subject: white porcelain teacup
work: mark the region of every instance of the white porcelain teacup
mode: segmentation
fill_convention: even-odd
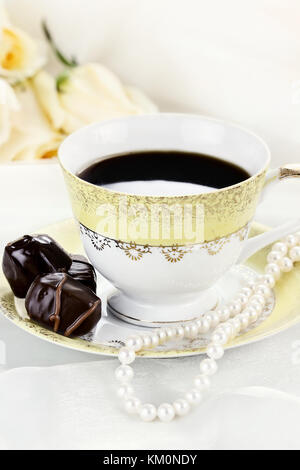
[[[244,260],[257,250],[294,230],[298,230],[300,225],[299,219],[264,234],[248,240],[248,232],[263,190],[269,183],[286,176],[300,176],[300,165],[289,165],[269,172],[270,152],[265,143],[257,136],[241,127],[217,120],[195,115],[161,114],[124,118],[97,123],[81,129],[65,139],[59,150],[59,158],[70,195],[74,214],[79,223],[84,248],[94,267],[118,289],[109,300],[111,310],[126,321],[154,326],[164,323],[190,320],[215,307],[218,300],[214,285],[233,265]],[[249,178],[235,185],[205,193],[171,196],[126,194],[91,184],[77,177],[78,172],[96,160],[104,159],[112,155],[144,150],[165,150],[197,152],[218,157],[240,166],[250,174]],[[187,236],[177,228],[182,228],[182,222],[174,214],[174,206],[182,216],[186,208],[194,227],[193,237]],[[170,224],[170,230],[163,234],[161,228],[166,219]],[[159,223],[159,230],[153,230],[153,222]]]

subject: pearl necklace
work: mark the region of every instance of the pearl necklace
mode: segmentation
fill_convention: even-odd
[[[157,417],[164,422],[169,422],[176,416],[186,415],[193,407],[201,402],[203,393],[209,389],[211,384],[211,378],[218,370],[217,360],[223,358],[225,345],[252,324],[258,320],[272,294],[272,290],[282,273],[291,271],[295,262],[300,261],[300,231],[295,234],[287,236],[283,241],[274,244],[267,257],[267,264],[263,275],[257,276],[257,280],[249,280],[232,302],[216,311],[211,311],[196,320],[183,325],[156,329],[147,334],[130,336],[125,342],[125,346],[120,349],[118,357],[121,364],[115,371],[115,377],[121,384],[116,394],[124,401],[125,410],[131,414],[138,414],[143,421],[152,421]],[[151,403],[142,404],[141,400],[135,396],[131,382],[135,373],[129,364],[134,363],[136,352],[146,349],[151,348],[175,339],[190,338],[195,338],[199,333],[203,334],[211,331],[211,341],[206,349],[207,358],[200,360],[200,374],[194,378],[194,388],[186,392],[184,397],[176,400],[172,403],[162,403],[157,407]]]

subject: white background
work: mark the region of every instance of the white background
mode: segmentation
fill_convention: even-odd
[[[118,73],[123,80],[141,86],[163,109],[190,110],[224,118],[244,124],[261,134],[271,146],[274,164],[299,160],[299,134],[300,100],[294,88],[300,79],[300,38],[299,27],[300,5],[298,1],[256,0],[198,1],[156,0],[8,0],[8,6],[18,24],[39,33],[39,19],[45,16],[53,33],[66,52],[76,54],[80,60],[100,60]],[[213,392],[194,414],[167,425],[159,423],[145,424],[123,414],[113,393],[113,370],[118,365],[115,359],[95,357],[62,349],[26,334],[0,316],[0,448],[93,448],[97,449],[174,448],[300,448],[300,371],[299,354],[300,326],[258,343],[228,352],[220,363],[220,370],[215,379]],[[1,245],[16,236],[72,215],[59,168],[55,165],[20,165],[0,167],[0,191]],[[143,399],[166,400],[174,398],[190,385],[192,376],[198,372],[199,357],[170,360],[138,360],[136,364],[138,390]],[[283,183],[260,207],[257,219],[274,226],[285,218],[298,216],[300,196],[299,182]]]

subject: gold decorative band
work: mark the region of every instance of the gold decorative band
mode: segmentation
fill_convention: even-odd
[[[122,250],[125,255],[132,261],[141,261],[145,255],[151,254],[157,249],[167,262],[174,263],[178,263],[188,254],[198,250],[204,250],[210,256],[214,256],[221,252],[224,246],[234,239],[238,240],[241,242],[247,238],[249,232],[250,224],[248,224],[238,231],[229,235],[207,242],[200,244],[196,244],[192,246],[181,246],[179,245],[154,247],[147,245],[139,245],[134,242],[125,242],[104,237],[81,224],[79,224],[81,234],[89,239],[94,248],[100,253],[106,249],[116,248]]]
[[[264,184],[266,172],[266,168],[256,175],[236,185],[223,189],[195,195],[163,197],[128,195],[93,185],[80,179],[63,168],[64,175],[71,199],[72,209],[77,220],[87,228],[105,237],[133,244],[169,247],[175,245],[191,245],[215,240],[236,232],[243,228],[253,219],[260,194]],[[190,223],[188,232],[185,225],[186,220]],[[183,215],[187,217],[182,224]],[[166,231],[164,224],[168,222]]]

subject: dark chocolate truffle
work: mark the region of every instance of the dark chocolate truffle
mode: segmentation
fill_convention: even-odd
[[[68,253],[48,235],[36,235],[34,236],[26,235],[21,238],[8,244],[5,249],[3,259],[3,271],[8,281],[15,296],[21,298],[25,297],[30,286],[36,276],[42,273],[48,273],[60,270],[66,271],[70,268],[72,260]]]
[[[101,318],[101,301],[91,290],[65,273],[58,272],[37,277],[32,284],[26,296],[25,305],[28,314],[30,318],[45,327],[63,335],[68,336],[74,335],[81,336],[90,332],[95,326]]]
[[[69,268],[68,273],[74,279],[79,281],[83,284],[90,288],[92,291],[96,293],[96,273],[94,268],[83,255],[71,255],[72,261],[71,267]]]

